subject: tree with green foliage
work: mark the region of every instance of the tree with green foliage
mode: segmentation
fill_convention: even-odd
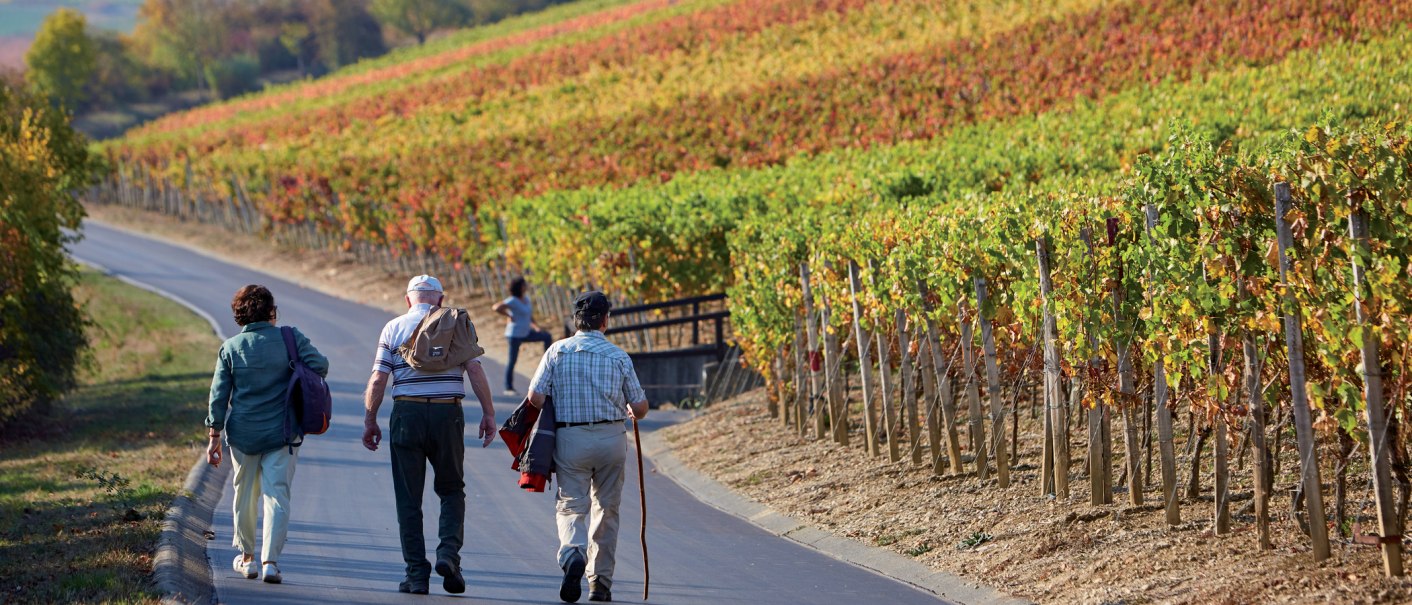
[[[95,50],[93,42],[86,33],[86,17],[72,9],[60,8],[46,18],[36,35],[34,42],[25,56],[26,79],[36,90],[52,99],[56,104],[71,108],[75,107],[85,99],[85,86],[95,69]]]
[[[380,25],[368,9],[368,3],[363,0],[305,0],[302,4],[302,10],[313,32],[319,61],[325,67],[330,70],[354,63],[363,58],[378,56],[387,52]]]
[[[372,12],[381,22],[409,35],[416,37],[419,45],[425,43],[427,36],[437,30],[463,26],[471,21],[472,17],[469,7],[456,0],[373,0]]]
[[[65,112],[52,109],[45,100],[26,91],[15,82],[0,80],[0,427],[29,410],[43,407],[73,386],[80,357],[85,346],[84,319],[71,294],[74,271],[63,247],[75,238],[64,231],[78,229],[85,212],[72,192],[89,185],[95,161],[89,153],[84,138],[71,129]]]
[[[301,78],[308,73],[304,58],[307,48],[313,40],[312,32],[306,23],[296,21],[281,24],[278,39],[282,47],[296,59]]]
[[[231,32],[223,17],[224,0],[145,0],[138,13],[138,23],[132,36],[143,49],[151,66],[172,70],[182,78],[198,87],[209,86],[208,67],[225,55],[227,39]]]

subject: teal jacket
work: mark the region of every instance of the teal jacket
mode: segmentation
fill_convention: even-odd
[[[269,322],[255,322],[245,325],[241,332],[225,341],[219,349],[210,392],[208,416],[205,425],[215,430],[224,430],[230,446],[246,454],[262,454],[284,446],[285,395],[292,372],[290,361],[280,330]],[[328,361],[296,327],[294,333],[299,356],[307,366],[322,376],[327,376]]]

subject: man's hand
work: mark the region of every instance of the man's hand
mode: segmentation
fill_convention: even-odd
[[[375,418],[365,419],[365,429],[362,440],[364,447],[371,451],[376,451],[383,435]]]
[[[496,432],[496,426],[494,417],[490,415],[483,415],[479,424],[478,437],[483,440],[483,448],[487,447],[493,442]]]
[[[219,436],[210,436],[207,451],[207,461],[212,466],[218,467],[223,459],[222,445]]]

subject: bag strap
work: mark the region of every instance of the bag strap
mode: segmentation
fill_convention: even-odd
[[[434,321],[439,312],[443,311],[446,307],[435,307],[420,319],[418,323],[406,339],[396,348],[399,355],[404,348],[409,350],[413,348],[416,337],[424,331],[429,322]]]
[[[292,327],[286,326],[281,326],[280,329],[290,362],[290,367],[293,368],[299,357]]]
[[[292,327],[281,325],[280,329],[289,359],[290,368],[294,369],[299,357]],[[297,441],[291,439],[290,434],[298,432],[293,429],[294,420],[291,414],[291,406],[286,405],[284,410],[285,422],[286,444],[290,454],[294,454],[294,448],[301,446],[304,437],[300,434]],[[286,393],[286,402],[288,402],[288,393]]]

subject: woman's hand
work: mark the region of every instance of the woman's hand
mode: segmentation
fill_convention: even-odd
[[[219,435],[210,435],[207,451],[207,460],[210,465],[218,467],[222,460],[223,456],[221,440]]]

